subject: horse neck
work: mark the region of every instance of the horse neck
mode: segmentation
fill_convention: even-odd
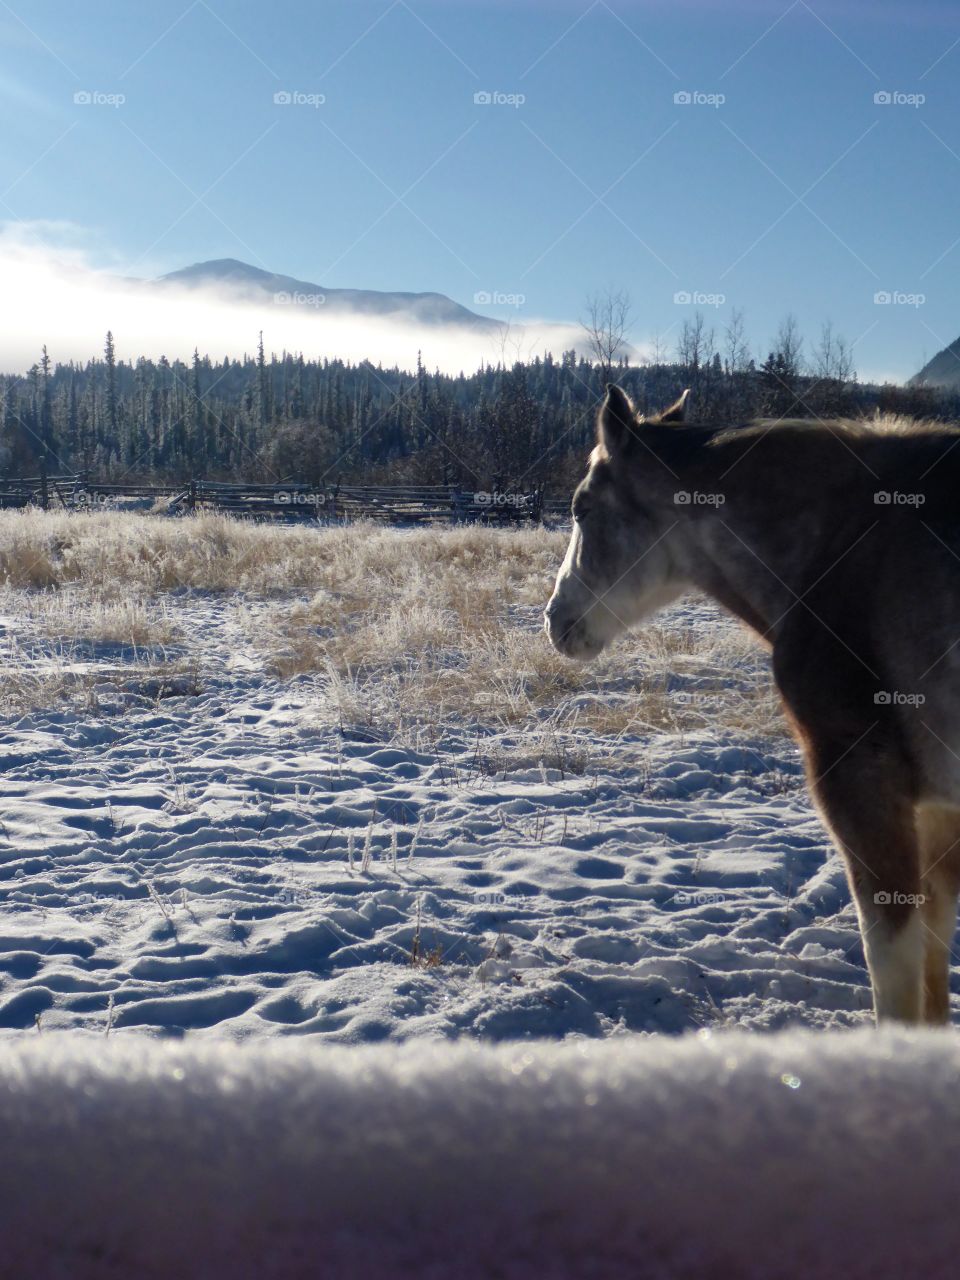
[[[805,460],[803,447],[791,457],[778,460],[772,450],[737,448],[734,440],[729,448],[712,449],[685,481],[686,487],[722,493],[726,501],[714,509],[692,510],[687,519],[688,572],[693,584],[747,624],[769,644],[773,644],[785,619],[817,576],[817,554],[840,509],[831,510],[830,495],[835,486],[819,472],[815,450]]]

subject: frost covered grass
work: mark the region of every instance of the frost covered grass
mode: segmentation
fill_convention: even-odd
[[[426,528],[407,531],[362,524],[329,528],[256,525],[211,515],[174,520],[120,513],[71,514],[0,512],[0,578],[5,586],[5,613],[16,620],[19,642],[51,646],[66,663],[91,647],[117,646],[128,664],[154,665],[181,658],[178,607],[198,593],[226,597],[268,672],[281,680],[314,679],[341,725],[359,725],[405,741],[421,741],[424,731],[441,725],[483,729],[532,730],[542,755],[574,765],[576,752],[557,736],[581,732],[617,739],[660,729],[693,732],[715,725],[761,735],[784,731],[763,657],[747,634],[732,626],[708,630],[655,623],[636,636],[626,637],[594,663],[582,667],[555,653],[543,636],[539,618],[565,547],[566,532],[543,529]],[[30,688],[8,678],[4,702],[30,701]]]
[[[89,591],[113,595],[119,590],[138,594],[188,589],[212,592],[242,592],[258,595],[275,595],[319,585],[323,554],[314,529],[272,528],[209,515],[170,520],[126,513],[106,512],[73,513],[0,511],[0,580],[12,587],[58,589],[74,584]]]
[[[139,594],[110,599],[103,593],[67,589],[60,591],[42,591],[30,594],[22,602],[22,620],[37,631],[67,646],[80,644],[138,648],[172,645],[183,634],[164,602],[148,599]]]

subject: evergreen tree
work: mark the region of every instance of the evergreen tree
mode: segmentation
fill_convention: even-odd
[[[106,336],[104,353],[105,387],[104,407],[105,417],[106,446],[110,452],[117,449],[118,423],[117,378],[113,334],[109,330]]]

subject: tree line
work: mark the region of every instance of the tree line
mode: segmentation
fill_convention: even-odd
[[[267,357],[261,336],[255,357],[213,359],[195,352],[191,360],[116,360],[113,336],[107,333],[102,359],[54,364],[46,348],[25,375],[0,376],[0,476],[35,474],[42,458],[51,473],[85,472],[102,481],[167,481],[189,478],[265,480],[294,477],[309,483],[401,483],[566,488],[580,472],[592,439],[595,408],[607,379],[620,381],[641,411],[653,412],[690,386],[692,419],[709,423],[742,422],[754,417],[855,416],[875,409],[951,419],[960,418],[960,394],[932,388],[859,383],[846,345],[827,325],[808,358],[795,322],[787,318],[762,362],[749,355],[741,316],[734,312],[719,344],[699,312],[685,322],[673,353],[659,352],[646,363],[632,363],[614,329],[618,315],[602,307],[587,330],[593,359],[575,353],[499,362],[468,374],[429,373],[419,358],[414,371],[287,353]]]

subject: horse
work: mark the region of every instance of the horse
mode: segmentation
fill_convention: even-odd
[[[770,652],[773,677],[789,723],[803,752],[808,788],[845,865],[857,912],[877,1023],[949,1023],[949,967],[960,875],[960,428],[930,422],[823,420],[756,421],[731,427],[685,424],[689,391],[661,413],[640,417],[622,388],[609,383],[597,417],[597,440],[572,501],[573,532],[543,619],[548,638],[560,653],[584,661],[688,591],[701,591],[746,624]]]

